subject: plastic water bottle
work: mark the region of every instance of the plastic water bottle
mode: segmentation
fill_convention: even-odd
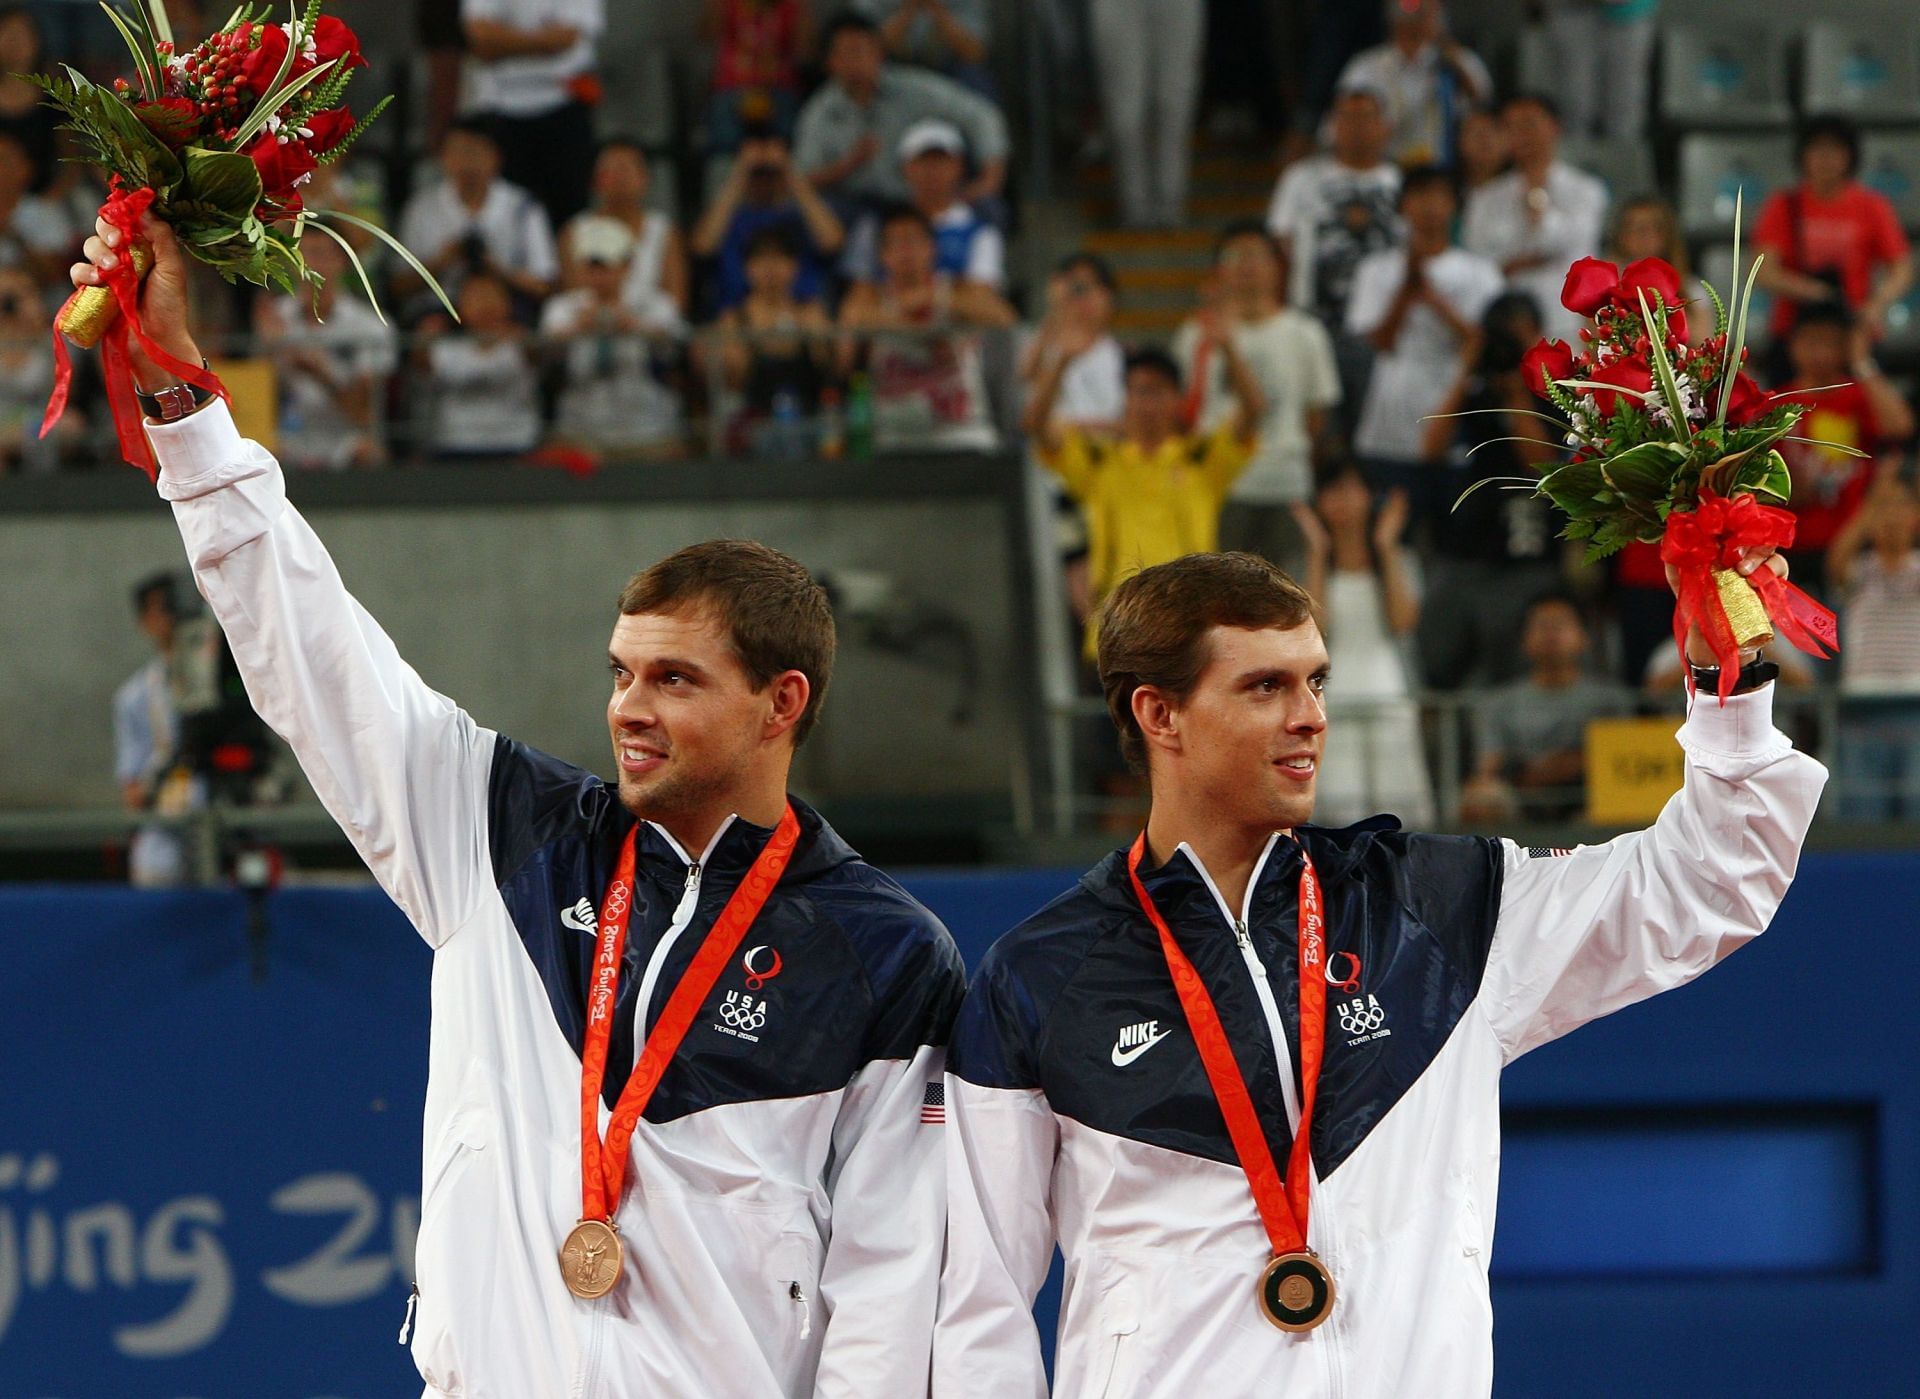
[[[799,459],[805,455],[804,427],[802,409],[798,396],[790,390],[782,389],[774,395],[771,406],[773,423],[773,455],[785,460]]]
[[[818,444],[818,455],[825,460],[840,460],[846,451],[845,428],[839,391],[834,388],[825,388],[820,395],[820,414]]]
[[[846,411],[846,451],[849,458],[858,461],[871,460],[874,448],[874,420],[871,383],[866,373],[857,373],[851,378],[849,399]]]

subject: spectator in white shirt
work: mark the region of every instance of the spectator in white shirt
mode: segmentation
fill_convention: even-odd
[[[1572,340],[1582,325],[1582,318],[1562,307],[1560,296],[1567,270],[1574,260],[1597,253],[1602,243],[1608,196],[1602,181],[1558,159],[1561,129],[1557,108],[1550,98],[1533,93],[1508,99],[1501,111],[1514,168],[1483,186],[1466,205],[1462,236],[1463,246],[1495,263],[1512,288],[1530,293],[1541,308],[1547,337]]]
[[[78,241],[75,228],[52,199],[29,193],[37,177],[34,163],[18,133],[0,129],[0,267],[22,266],[41,283],[53,281]]]
[[[954,124],[936,118],[916,123],[902,138],[898,153],[912,205],[925,215],[936,236],[937,272],[961,280],[979,282],[1003,292],[1005,288],[1005,242],[1003,233],[960,195],[965,173],[965,138]],[[879,219],[878,213],[866,215],[856,226],[848,245],[845,268],[852,280],[871,281],[878,279],[877,238]]]
[[[656,370],[657,338],[679,327],[670,305],[664,308],[668,322],[651,321],[624,295],[637,245],[627,225],[602,215],[584,215],[573,224],[578,285],[549,299],[543,310],[540,334],[562,373],[554,425],[557,435],[596,451],[658,453],[680,447],[682,432],[679,397]]]
[[[1220,520],[1221,548],[1256,553],[1294,572],[1304,557],[1304,543],[1293,507],[1304,504],[1311,494],[1313,449],[1327,426],[1327,410],[1339,401],[1340,389],[1331,339],[1318,319],[1281,301],[1284,260],[1271,234],[1258,221],[1231,225],[1216,242],[1213,292],[1217,314],[1262,392],[1265,407],[1258,424],[1258,441],[1250,461],[1231,489]],[[1194,426],[1204,433],[1233,420],[1239,407],[1221,357],[1211,352],[1199,317],[1182,324],[1173,347],[1188,386]]]
[[[263,298],[256,302],[256,332],[275,365],[279,391],[277,456],[289,466],[335,470],[379,464],[385,458],[378,413],[387,378],[397,364],[397,336],[362,297],[343,251],[330,238],[303,239],[302,250],[310,269],[326,279],[306,295]]]
[[[1469,109],[1490,102],[1494,90],[1485,63],[1450,34],[1441,0],[1386,0],[1390,41],[1354,56],[1336,86],[1369,86],[1384,95],[1391,132],[1387,153],[1404,166],[1429,163],[1452,165],[1457,124]]]
[[[638,143],[626,138],[614,138],[602,143],[593,168],[593,200],[591,212],[578,215],[560,231],[560,254],[569,287],[580,285],[581,271],[573,244],[575,231],[586,219],[611,219],[628,230],[632,244],[623,296],[638,315],[668,330],[684,322],[689,292],[689,270],[685,242],[671,217],[646,203],[652,177],[645,153]]]
[[[1843,643],[1840,654],[1842,814],[1851,820],[1920,821],[1920,504],[1911,485],[1891,472],[1877,480],[1862,507],[1834,539],[1826,565],[1830,583],[1843,599]]]
[[[1090,16],[1092,45],[1097,64],[1108,142],[1112,152],[1122,222],[1130,227],[1179,227],[1185,216],[1193,122],[1199,92],[1207,7],[1189,0],[1092,0]]]
[[[451,128],[438,155],[443,178],[414,194],[402,211],[400,238],[453,296],[468,276],[483,271],[499,277],[515,294],[534,301],[545,296],[557,278],[558,264],[551,227],[544,209],[523,189],[501,178],[500,150],[486,125],[463,121]],[[418,293],[425,284],[404,266],[395,272],[396,286],[404,293]]]
[[[514,320],[510,288],[497,274],[482,270],[467,277],[457,301],[461,322],[456,330],[423,325],[421,350],[430,396],[430,443],[435,454],[450,458],[492,458],[516,456],[535,447],[541,432],[535,366],[523,328]]]
[[[461,16],[471,58],[471,108],[492,121],[499,135],[507,178],[534,193],[555,227],[585,207],[594,145],[592,105],[599,95],[594,77],[595,47],[605,27],[604,0],[461,0]]]
[[[1503,283],[1496,265],[1453,244],[1451,232],[1459,204],[1452,175],[1436,167],[1421,167],[1406,174],[1399,205],[1408,230],[1407,247],[1372,254],[1358,268],[1348,309],[1348,331],[1369,339],[1377,352],[1353,446],[1378,488],[1406,487],[1417,521],[1446,505],[1438,499],[1443,474],[1438,465],[1426,462],[1423,417],[1436,409],[1453,384],[1460,353]]]
[[[1400,167],[1385,159],[1388,133],[1382,96],[1372,88],[1349,86],[1337,91],[1328,121],[1329,151],[1294,162],[1280,179],[1268,210],[1267,226],[1279,240],[1292,269],[1288,299],[1296,306],[1315,313],[1336,335],[1344,324],[1346,304],[1355,267],[1369,254],[1397,245],[1404,236],[1396,206],[1401,180]]]

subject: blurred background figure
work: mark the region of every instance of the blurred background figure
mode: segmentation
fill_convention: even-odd
[[[684,324],[689,302],[689,269],[686,245],[671,217],[646,205],[652,177],[646,155],[636,141],[617,137],[602,144],[593,164],[590,211],[576,216],[561,231],[558,251],[570,285],[576,284],[578,255],[573,248],[573,231],[588,218],[617,222],[628,232],[631,249],[621,296],[638,317],[664,328],[677,329]]]
[[[1201,78],[1201,63],[1205,34],[1205,7],[1182,0],[1090,0],[1092,44],[1098,72],[1108,151],[1114,167],[1121,223],[1129,228],[1177,228],[1185,216],[1190,164],[1190,145]]]
[[[1465,207],[1460,241],[1469,250],[1497,264],[1510,287],[1532,294],[1551,337],[1570,340],[1577,335],[1582,319],[1561,305],[1560,296],[1568,267],[1579,258],[1595,254],[1601,246],[1608,196],[1603,182],[1559,158],[1561,123],[1557,104],[1543,95],[1530,94],[1509,98],[1501,109],[1501,120],[1512,162],[1510,170],[1479,187]]]
[[[502,177],[501,150],[489,127],[465,120],[450,128],[437,157],[441,178],[423,188],[408,201],[400,220],[399,237],[450,295],[457,296],[468,276],[484,273],[500,281],[530,306],[538,303],[557,283],[559,268],[549,216],[528,191]],[[395,287],[413,298],[412,305],[438,315],[438,302],[426,292],[424,282],[408,268],[395,270]]]
[[[707,112],[706,146],[710,153],[725,155],[735,151],[748,130],[766,126],[784,136],[791,135],[801,88],[801,67],[814,42],[810,9],[799,0],[705,0],[703,20],[706,36],[714,46],[713,74]]]
[[[1260,388],[1264,404],[1253,458],[1233,486],[1221,518],[1221,548],[1255,553],[1296,572],[1306,556],[1294,508],[1310,497],[1314,451],[1327,432],[1329,411],[1340,401],[1340,385],[1330,337],[1318,320],[1281,302],[1286,269],[1275,239],[1260,222],[1229,225],[1216,242],[1212,284],[1202,314],[1188,318],[1176,335],[1173,348],[1188,383],[1188,417],[1202,432],[1224,425],[1239,409],[1222,358],[1206,352],[1206,317],[1218,318]]]
[[[524,328],[514,320],[511,287],[496,273],[484,269],[466,277],[456,302],[460,318],[457,328],[435,322],[423,327],[416,354],[425,371],[428,405],[428,441],[434,454],[446,459],[512,457],[525,453],[537,445],[542,427],[537,391],[537,367]]]
[[[471,62],[469,69],[469,108],[489,125],[499,143],[505,178],[535,195],[552,226],[559,226],[585,206],[595,143],[592,110],[600,99],[596,49],[605,27],[604,0],[461,0],[461,16]]]
[[[54,380],[55,363],[47,335],[48,312],[41,294],[41,283],[23,267],[0,267],[0,475],[21,470],[44,472],[57,468],[60,448],[79,443],[87,431],[84,418],[69,411],[48,440],[39,439],[39,431]]]
[[[1759,284],[1775,297],[1771,330],[1776,339],[1786,336],[1803,306],[1837,300],[1854,313],[1876,340],[1884,334],[1886,314],[1906,293],[1914,281],[1910,247],[1899,216],[1885,195],[1859,182],[1860,133],[1850,118],[1817,114],[1802,125],[1795,144],[1800,183],[1767,197],[1754,230],[1755,244],[1767,256],[1759,271]]]
[[[1331,668],[1326,691],[1329,721],[1316,788],[1315,822],[1338,827],[1385,810],[1412,826],[1431,820],[1434,809],[1413,682],[1408,665],[1408,645],[1421,616],[1421,598],[1415,563],[1402,541],[1411,515],[1405,490],[1393,490],[1379,509],[1358,462],[1338,461],[1323,475],[1310,507],[1303,503],[1296,508],[1308,549],[1303,581],[1322,607]]]
[[[804,454],[808,443],[790,440],[796,417],[810,423],[821,411],[823,399],[835,385],[835,348],[832,321],[819,300],[799,296],[800,260],[788,230],[770,226],[757,232],[747,245],[745,259],[748,289],[745,299],[721,313],[719,345],[725,385],[739,400],[730,437],[741,450],[768,451],[779,456]],[[780,439],[767,441],[770,425]]]
[[[1565,112],[1567,132],[1577,138],[1600,138],[1624,142],[1641,140],[1646,125],[1659,0],[1528,0],[1527,10],[1542,19],[1559,81],[1555,88]]]
[[[1631,692],[1592,677],[1584,669],[1592,638],[1580,606],[1571,595],[1557,591],[1537,597],[1527,606],[1519,640],[1527,671],[1524,678],[1484,693],[1477,707],[1474,775],[1462,793],[1462,820],[1483,822],[1521,819],[1543,821],[1571,819],[1584,803],[1586,768],[1585,733],[1590,721],[1632,713]]]
[[[1457,126],[1468,111],[1491,102],[1494,88],[1485,62],[1450,33],[1445,6],[1438,0],[1385,0],[1389,41],[1356,55],[1341,74],[1338,86],[1363,86],[1383,95],[1389,129],[1387,154],[1401,165],[1454,164]]]
[[[342,249],[323,235],[303,243],[309,266],[328,280],[300,296],[265,297],[256,302],[255,332],[270,350],[279,389],[277,456],[289,466],[336,470],[377,465],[386,461],[384,418],[386,381],[398,363],[398,336],[367,302]]]
[[[690,241],[693,255],[712,264],[711,300],[718,311],[735,306],[748,294],[745,260],[746,246],[764,229],[784,230],[799,262],[795,294],[805,299],[824,295],[831,264],[844,247],[845,231],[841,221],[808,180],[797,175],[787,140],[769,126],[749,129],[714,198],[693,229]]]
[[[1841,667],[1841,750],[1844,814],[1855,821],[1920,821],[1920,503],[1910,482],[1888,474],[1877,483],[1867,505],[1834,539],[1829,570],[1830,587],[1843,604]]]

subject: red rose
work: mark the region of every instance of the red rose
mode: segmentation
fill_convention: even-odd
[[[313,134],[306,139],[306,145],[315,155],[323,155],[339,144],[353,128],[355,121],[351,113],[344,107],[314,113],[305,119],[304,127]]]
[[[1527,351],[1523,359],[1523,373],[1528,387],[1539,398],[1548,398],[1547,385],[1549,381],[1565,380],[1574,377],[1574,357],[1572,349],[1562,341],[1542,339]]]
[[[1661,258],[1644,258],[1631,264],[1620,274],[1617,301],[1636,312],[1639,305],[1638,291],[1647,290],[1649,305],[1655,304],[1652,293],[1658,292],[1661,304],[1674,308],[1682,299],[1681,280],[1675,268]]]
[[[358,39],[352,29],[336,17],[325,15],[317,20],[312,35],[318,64],[324,64],[336,59],[342,60],[342,69],[367,66],[367,61],[361,53]]]
[[[263,95],[279,73],[289,45],[285,30],[278,24],[253,26],[253,33],[258,36],[258,43],[242,59],[239,76],[240,83],[257,96]],[[287,71],[287,78],[294,77],[313,66],[297,55]]]
[[[1684,308],[1678,305],[1671,305],[1666,315],[1666,343],[1670,352],[1674,347],[1686,345],[1688,339],[1688,322]]]
[[[1561,300],[1564,307],[1582,316],[1592,316],[1612,300],[1620,284],[1619,271],[1614,263],[1591,257],[1584,257],[1570,266],[1563,287]]]
[[[1736,377],[1729,401],[1725,421],[1733,427],[1743,426],[1770,411],[1775,405],[1772,395],[1763,390],[1750,375],[1740,371]]]
[[[256,163],[262,182],[264,203],[291,209],[299,206],[297,183],[316,168],[317,160],[301,141],[282,143],[271,132],[263,132],[246,147],[245,152]]]
[[[1652,376],[1646,360],[1638,356],[1626,356],[1614,360],[1604,366],[1592,370],[1587,376],[1590,381],[1638,393],[1649,392],[1652,387]],[[1612,414],[1620,400],[1620,395],[1605,389],[1591,390],[1597,413],[1603,418]],[[1643,402],[1638,398],[1631,400],[1636,404]]]

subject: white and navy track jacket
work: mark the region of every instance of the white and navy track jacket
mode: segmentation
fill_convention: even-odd
[[[1570,852],[1527,850],[1502,840],[1403,833],[1389,817],[1341,831],[1300,829],[1324,888],[1329,928],[1327,1045],[1313,1121],[1310,1236],[1339,1290],[1332,1317],[1313,1333],[1282,1333],[1256,1309],[1256,1279],[1271,1251],[1157,942],[1131,891],[1122,852],[997,943],[978,971],[955,1028],[948,1061],[950,1224],[934,1360],[936,1399],[1027,1399],[1047,1393],[1031,1305],[1057,1242],[1067,1261],[1053,1393],[1077,1399],[1395,1398],[1488,1395],[1492,1384],[1492,1322],[1487,1272],[1497,1191],[1500,1070],[1519,1055],[1588,1021],[1691,979],[1767,927],[1791,879],[1826,773],[1771,726],[1771,687],[1727,702],[1699,699],[1681,730],[1686,782],[1650,829]],[[1276,836],[1253,875],[1243,908],[1228,908],[1188,846],[1142,878],[1217,1004],[1277,1161],[1285,1162],[1299,1115],[1297,901],[1300,854],[1291,840]]]
[[[816,814],[798,805],[803,837],[786,873],[666,1073],[633,1137],[628,1189],[617,1215],[628,1266],[614,1293],[590,1303],[562,1284],[557,1250],[581,1212],[580,1051],[596,914],[632,818],[600,779],[490,732],[426,685],[346,590],[318,538],[286,499],[279,465],[215,403],[182,422],[149,429],[199,586],[222,623],[256,709],[292,746],[317,792],[385,888],[435,949],[414,1356],[431,1395],[477,1399],[767,1399],[771,1396],[915,1396],[925,1394],[945,1215],[941,1129],[922,1106],[941,1083],[942,1049],[964,986],[960,958],[944,927],[898,885],[860,860]],[[694,856],[651,823],[639,832],[635,897],[601,1111],[602,1134],[643,1036],[769,832],[734,819]]]

